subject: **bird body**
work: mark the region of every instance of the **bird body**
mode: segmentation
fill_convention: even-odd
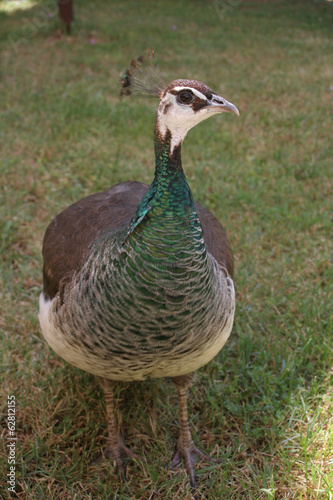
[[[181,142],[190,128],[213,113],[225,110],[239,113],[237,109],[200,82],[189,80],[176,80],[162,91],[155,126],[155,146],[156,166],[154,179],[150,187],[137,182],[121,183],[104,192],[89,196],[61,212],[50,224],[45,234],[43,247],[44,265],[44,290],[40,298],[40,324],[46,340],[55,351],[71,364],[109,381],[123,381],[142,380],[148,377],[171,377],[182,386],[188,375],[211,360],[226,342],[232,327],[235,304],[232,252],[223,228],[214,216],[200,204],[194,201],[181,164]],[[121,470],[124,450],[115,438],[113,407],[110,402],[111,426],[110,453]],[[195,483],[193,469],[190,464],[191,483]],[[184,456],[185,445],[181,444],[181,455]]]
[[[116,380],[141,380],[147,377],[179,376],[198,369],[212,359],[223,346],[231,330],[234,304],[234,288],[226,268],[220,266],[206,249],[201,225],[196,211],[189,198],[189,209],[182,210],[177,202],[175,209],[179,212],[175,217],[172,209],[161,200],[151,207],[145,221],[130,229],[137,221],[138,210],[129,225],[105,230],[87,250],[80,270],[73,273],[62,294],[58,293],[51,301],[41,295],[40,319],[45,338],[55,351],[70,363],[93,374]],[[61,213],[57,222],[57,230],[61,225]],[[149,190],[141,205],[149,198]],[[77,210],[71,209],[75,218]]]

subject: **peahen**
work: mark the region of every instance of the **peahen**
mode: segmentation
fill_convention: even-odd
[[[232,252],[224,230],[213,214],[201,204],[194,201],[181,164],[181,145],[188,131],[195,125],[213,115],[226,111],[239,115],[237,108],[200,81],[179,79],[165,86],[151,54],[145,59],[140,57],[123,77],[123,94],[138,93],[156,96],[160,98],[154,131],[156,163],[154,180],[150,186],[134,181],[122,182],[101,193],[91,195],[70,206],[55,217],[46,230],[43,245],[43,268],[44,288],[40,298],[40,325],[46,340],[56,353],[74,366],[98,376],[105,391],[108,425],[108,438],[103,457],[113,459],[120,474],[125,476],[124,457],[135,456],[125,445],[118,432],[114,413],[113,386],[116,381],[133,381],[170,376],[178,391],[180,414],[180,436],[171,466],[176,467],[183,459],[192,485],[196,486],[194,467],[195,459],[215,460],[196,448],[192,440],[188,422],[186,393],[192,379],[193,372],[209,362],[223,347],[232,329],[235,305]]]

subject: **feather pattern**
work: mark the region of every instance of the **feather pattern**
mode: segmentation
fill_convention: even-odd
[[[180,375],[193,371],[209,361],[221,348],[230,332],[234,306],[234,293],[233,284],[225,268],[221,267],[206,250],[200,225],[195,212],[181,219],[176,226],[172,217],[161,226],[154,221],[147,222],[149,227],[131,234],[124,245],[118,246],[127,228],[104,235],[93,245],[88,259],[79,273],[75,273],[61,303],[59,295],[54,301],[52,307],[55,328],[68,345],[68,352],[64,357],[70,361],[74,356],[76,366],[95,374],[116,380],[140,380],[149,376],[156,377]]]

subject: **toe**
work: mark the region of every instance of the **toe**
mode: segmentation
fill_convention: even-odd
[[[140,459],[139,455],[133,452],[127,447],[121,443],[111,445],[107,445],[106,447],[100,455],[96,460],[92,462],[92,465],[96,465],[101,462],[109,459],[113,460],[116,468],[122,480],[126,481],[126,467],[123,459],[129,458],[136,459],[134,460]]]
[[[212,463],[212,462],[221,464],[222,460],[216,459],[198,449],[192,444],[188,446],[184,446],[179,443],[178,444],[177,450],[170,464],[169,468],[173,470],[178,467],[183,459],[185,468],[189,477],[192,488],[197,488],[194,468],[196,461],[204,461]]]

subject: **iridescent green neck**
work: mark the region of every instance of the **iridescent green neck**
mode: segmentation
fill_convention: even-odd
[[[147,193],[141,201],[129,226],[127,234],[133,231],[149,212],[149,218],[156,217],[162,220],[164,218],[178,218],[192,220],[197,217],[192,194],[184,173],[181,162],[181,144],[173,148],[172,154],[171,151],[171,133],[168,131],[163,139],[155,127],[155,156],[156,160],[155,177]]]
[[[191,191],[186,179],[182,166],[181,159],[181,144],[175,147],[171,154],[171,135],[169,131],[163,140],[155,133],[155,160],[156,164],[154,180],[149,191],[153,191],[159,204],[165,208],[168,212],[173,212],[177,214],[194,210],[194,203]]]

